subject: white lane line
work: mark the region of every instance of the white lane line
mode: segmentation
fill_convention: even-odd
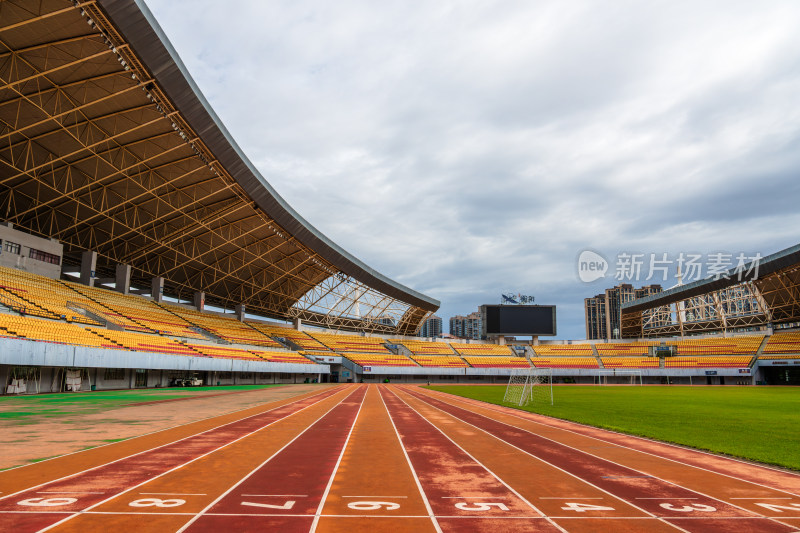
[[[239,419],[213,427],[203,431],[151,448],[133,454],[74,473],[41,483],[0,497],[0,500],[12,497],[21,493],[74,477],[148,452],[159,449],[208,432],[267,413],[303,400],[316,397],[331,390],[327,389],[315,394],[298,398],[285,404]],[[237,413],[257,407],[252,406],[243,409],[210,417],[186,424],[182,424],[127,439],[123,442],[128,443],[137,439],[178,428]],[[82,450],[65,454],[29,465],[23,465],[5,470],[5,472],[29,466],[33,466],[56,459],[97,449],[119,443],[120,442],[101,445],[87,450]]]
[[[383,398],[383,394],[378,385],[378,393],[390,422],[393,428],[399,444],[412,474],[413,478],[421,496],[430,519],[437,533],[443,533],[437,519],[433,512],[426,494],[420,482],[416,472],[403,443],[390,412]]]
[[[552,425],[500,409],[489,407],[468,402],[462,400],[461,403],[505,414],[547,428],[570,433],[608,444],[612,447],[616,447],[629,450],[688,467],[718,475],[785,494],[800,497],[800,494],[778,488],[742,478],[722,472],[683,462],[679,460],[663,456],[650,452],[627,446],[577,431]],[[753,467],[761,468],[782,474],[786,474],[788,472],[766,465],[758,465],[731,457],[725,457],[700,450],[683,447],[668,443],[606,429],[603,429],[572,421],[557,420],[561,422],[565,422],[596,431],[603,431],[624,437],[664,446],[678,450],[687,451],[711,457],[717,459],[730,461]],[[453,395],[436,391],[431,391],[437,396],[454,399]],[[537,417],[552,418],[545,415],[536,414]],[[441,398],[438,400],[454,405]]]
[[[245,497],[308,497],[308,495],[302,495],[282,494],[240,494],[240,496]]]
[[[698,500],[701,498],[665,498],[661,497],[663,498],[634,498],[634,500]]]
[[[409,497],[407,496],[389,496],[369,495],[350,495],[346,496],[340,496],[343,498],[378,498],[399,499],[406,499]]]
[[[369,385],[368,385],[363,396],[357,412],[351,424],[352,424],[345,441],[342,446],[340,454],[334,466],[327,484],[319,503],[311,526],[309,532],[314,533],[319,522],[320,516],[343,457],[349,443],[352,434],[355,428],[369,390]]]
[[[650,518],[658,520],[667,525],[686,533],[690,533],[674,524],[668,522],[663,518],[659,517],[648,511],[639,507],[633,503],[625,500],[600,487],[537,456],[510,443],[482,428],[476,426],[444,411],[442,409],[432,405],[421,399],[419,400],[432,408],[456,419],[469,426],[474,428],[507,445],[561,472],[601,492],[609,495],[612,500],[634,508],[648,516],[642,518]]]
[[[94,492],[72,491],[39,491],[35,493],[38,494],[104,494],[104,492]]]
[[[176,533],[182,533],[217,503],[229,494],[281,452],[289,446],[304,434],[318,422],[334,409],[340,405],[355,392],[355,390],[335,404],[327,411],[320,416],[317,420],[310,424],[286,444],[250,472],[209,504],[203,509],[199,513],[195,513],[192,519],[182,526]]]
[[[146,495],[159,495],[182,496],[205,496],[208,494],[202,493],[174,493],[168,492],[170,493],[150,492],[140,492],[137,494]]]
[[[462,409],[486,419],[530,434],[564,447],[589,456],[633,471],[642,472],[638,469],[618,463],[609,459],[601,457],[555,440],[521,427],[495,419],[490,418],[486,415],[463,408],[457,406],[451,405],[457,409]],[[642,477],[649,477],[689,492],[694,493],[709,499],[741,510],[756,515],[752,518],[765,518],[774,521],[784,517],[771,516],[765,515],[757,511],[750,510],[730,502],[709,495],[696,489],[692,489],[671,481],[655,476],[650,475]],[[678,497],[677,500],[689,498]],[[459,416],[451,415],[460,420]],[[448,402],[441,401],[447,405]]]
[[[443,499],[485,499],[488,497],[486,496],[476,496],[472,497],[468,496],[459,496],[457,497],[440,497]],[[508,499],[508,497],[504,496],[491,496],[492,500],[499,499]]]
[[[728,499],[743,500],[791,500],[796,498],[786,497],[775,497],[768,496],[764,497],[732,497]]]
[[[315,402],[283,417],[273,421],[253,431],[210,451],[196,457],[184,463],[162,473],[134,486],[128,488],[80,511],[74,513],[70,516],[59,521],[45,528],[41,529],[38,533],[42,533],[62,524],[78,515],[83,514],[99,506],[134,490],[135,489],[172,472],[182,468],[196,461],[231,445],[256,433],[282,420],[284,420],[311,407],[320,402]]]
[[[553,521],[542,511],[518,492],[486,466],[473,456],[441,430],[441,429],[411,406],[395,392],[392,390],[392,394],[418,415],[472,460],[481,467],[521,500],[560,531],[567,533],[564,529]],[[428,405],[426,402],[421,403]]]
[[[539,499],[543,499],[564,500],[605,500],[609,498],[597,497],[539,497]]]

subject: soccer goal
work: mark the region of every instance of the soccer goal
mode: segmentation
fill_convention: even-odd
[[[603,385],[643,385],[642,372],[641,370],[620,370],[616,369],[610,370],[604,370],[600,369],[598,373],[596,384]]]
[[[515,371],[509,378],[509,380],[503,401],[512,404],[519,406],[528,405],[532,403],[553,405],[552,373],[552,369],[548,368],[539,368],[537,369]]]

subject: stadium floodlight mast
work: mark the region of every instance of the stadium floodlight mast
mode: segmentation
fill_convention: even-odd
[[[636,370],[603,369],[598,370],[597,381],[598,385],[609,385],[608,378],[611,377],[618,377],[622,378],[629,377],[629,380],[623,380],[615,384],[626,385],[643,385],[642,370]],[[627,383],[624,381],[630,381]]]
[[[521,406],[532,404],[545,404],[549,402],[550,406],[554,403],[552,383],[552,368],[532,368],[528,369],[515,371],[510,375],[509,380],[503,401],[514,405]]]

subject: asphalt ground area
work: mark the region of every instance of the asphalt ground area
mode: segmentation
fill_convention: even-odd
[[[796,531],[800,525],[800,476],[705,453],[673,447],[412,386],[351,384],[324,388],[241,411],[0,473],[0,530],[16,532],[122,530],[153,531],[317,531],[340,532],[377,531],[615,531]]]

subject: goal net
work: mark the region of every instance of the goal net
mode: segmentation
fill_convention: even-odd
[[[509,380],[503,401],[514,405],[521,406],[532,404],[548,404],[553,405],[552,374],[552,369],[540,369],[542,368],[518,371],[509,376]]]
[[[599,370],[596,383],[600,385],[643,385],[641,370],[620,370],[614,369],[612,370]]]

